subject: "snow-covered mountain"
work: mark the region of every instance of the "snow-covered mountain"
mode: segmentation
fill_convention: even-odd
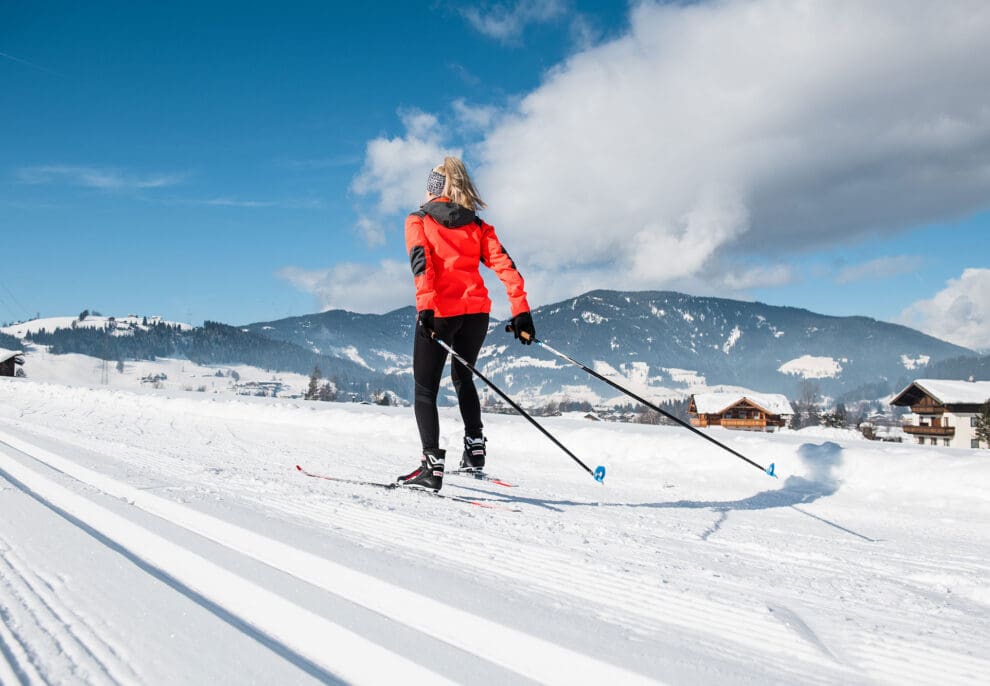
[[[537,308],[533,313],[540,339],[655,402],[678,399],[696,391],[742,388],[798,398],[809,380],[821,394],[843,400],[879,399],[904,387],[916,377],[929,375],[925,368],[943,370],[945,378],[985,378],[990,365],[970,351],[904,327],[861,317],[830,317],[800,309],[675,293],[594,291],[569,300]],[[304,390],[299,382],[317,366],[344,396],[370,400],[383,393],[411,401],[411,356],[415,311],[411,306],[381,315],[333,311],[235,327],[208,321],[202,328],[134,318],[101,317],[48,319],[4,327],[0,347],[27,349],[26,373],[36,370],[39,350],[57,354],[79,353],[141,368],[142,378],[157,373],[146,364],[158,359],[187,360],[200,367],[198,377],[229,375],[235,365],[257,381],[279,374],[295,375],[281,390],[296,395]],[[478,365],[493,380],[526,405],[537,406],[553,401],[586,401],[592,404],[628,405],[629,399],[539,346],[522,347],[504,330],[505,322],[492,322],[487,346],[482,350]],[[204,382],[183,379],[183,387],[203,387]],[[52,381],[70,377],[34,376]]]
[[[862,317],[831,317],[801,309],[667,292],[594,291],[566,301],[537,308],[533,313],[539,337],[563,352],[657,400],[673,398],[710,386],[734,386],[798,397],[803,380],[812,380],[824,394],[834,397],[879,398],[907,384],[925,365],[975,353],[906,327]],[[377,372],[408,370],[415,313],[411,306],[383,315],[362,315],[338,311],[249,325],[246,330],[304,346],[319,353],[356,361]],[[504,329],[505,322],[494,322],[479,362],[490,377],[524,400],[535,403],[567,398],[598,403],[617,396],[611,389],[590,379],[587,374],[536,346],[521,348]]]

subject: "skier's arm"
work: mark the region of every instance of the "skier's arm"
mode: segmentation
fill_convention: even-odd
[[[411,214],[406,218],[405,229],[405,237],[407,253],[409,257],[416,290],[416,311],[434,310],[435,292],[432,252],[426,239],[422,217],[416,214]]]
[[[482,222],[482,238],[481,253],[484,264],[493,270],[506,288],[512,315],[514,316],[530,310],[527,300],[524,279],[518,271],[514,262],[500,242],[493,227],[486,223]]]

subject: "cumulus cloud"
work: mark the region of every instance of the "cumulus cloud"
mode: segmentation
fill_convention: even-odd
[[[31,184],[52,184],[59,183],[107,191],[137,190],[173,186],[183,181],[185,174],[157,174],[143,175],[111,167],[80,166],[74,165],[44,165],[23,168],[17,171],[17,175],[21,182]]]
[[[385,312],[414,303],[412,277],[408,263],[385,259],[376,264],[341,263],[325,270],[308,270],[296,267],[286,267],[275,274],[300,290],[313,294],[321,311],[333,309],[344,309],[360,312]]]
[[[990,204],[990,69],[990,6],[984,3],[882,2],[799,3],[731,1],[703,4],[642,4],[632,11],[630,31],[619,39],[582,51],[557,68],[489,131],[478,148],[480,185],[491,205],[490,215],[523,264],[545,271],[599,270],[603,261],[613,266],[600,286],[631,288],[674,286],[689,275],[724,284],[725,261],[733,256],[779,255],[965,214]]]
[[[922,0],[835,1],[795,3],[778,0],[725,0],[705,3],[638,2],[631,11],[628,31],[618,38],[583,49],[546,74],[540,87],[504,103],[500,111],[469,112],[455,105],[440,114],[404,114],[405,136],[372,140],[354,189],[377,202],[378,213],[405,211],[421,199],[424,171],[445,153],[465,149],[489,208],[486,212],[543,303],[571,296],[581,288],[680,288],[700,281],[723,292],[775,284],[794,276],[786,270],[747,268],[754,260],[779,263],[788,255],[966,215],[990,205],[990,30],[990,4],[977,0],[945,3]],[[467,120],[482,129],[464,136]],[[891,270],[911,266],[904,261],[887,263]]]
[[[445,155],[461,155],[461,149],[447,146],[443,140],[444,131],[436,115],[414,110],[399,113],[405,129],[405,135],[392,138],[382,137],[374,139],[367,144],[364,166],[352,184],[351,190],[359,196],[377,195],[376,211],[385,214],[408,210],[410,206],[417,207],[422,201],[429,170],[441,161]]]
[[[933,298],[916,302],[902,313],[902,323],[919,329],[933,336],[971,349],[985,351],[990,350],[990,269],[980,268],[965,269],[960,278],[948,280],[945,288],[937,293]]]
[[[884,278],[917,271],[923,263],[922,257],[902,255],[899,256],[887,256],[868,261],[864,263],[843,268],[835,276],[836,283],[846,284],[869,279]]]

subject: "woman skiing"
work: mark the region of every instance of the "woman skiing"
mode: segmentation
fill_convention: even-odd
[[[485,207],[462,161],[454,157],[446,157],[443,163],[432,170],[427,181],[426,202],[405,220],[405,240],[415,284],[417,317],[413,362],[415,389],[414,409],[423,451],[420,467],[397,479],[400,484],[438,490],[442,487],[445,464],[445,451],[439,447],[439,417],[436,403],[447,351],[433,339],[438,337],[474,366],[487,333],[491,301],[479,270],[480,263],[494,271],[506,288],[512,315],[511,328],[522,344],[530,344],[535,333],[522,277],[491,226],[477,216],[475,211]],[[461,468],[476,471],[484,468],[486,452],[479,398],[469,369],[455,359],[451,362],[451,376],[465,430]]]

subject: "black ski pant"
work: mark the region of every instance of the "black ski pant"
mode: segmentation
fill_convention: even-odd
[[[439,449],[439,419],[436,401],[448,352],[436,342],[416,333],[414,345],[413,367],[415,386],[415,415],[423,449]],[[487,312],[435,319],[435,330],[438,336],[473,366],[476,362],[487,333],[489,318]],[[472,378],[472,372],[455,358],[451,363],[451,376],[465,430],[465,435],[478,437],[482,435],[481,409],[478,394]]]

